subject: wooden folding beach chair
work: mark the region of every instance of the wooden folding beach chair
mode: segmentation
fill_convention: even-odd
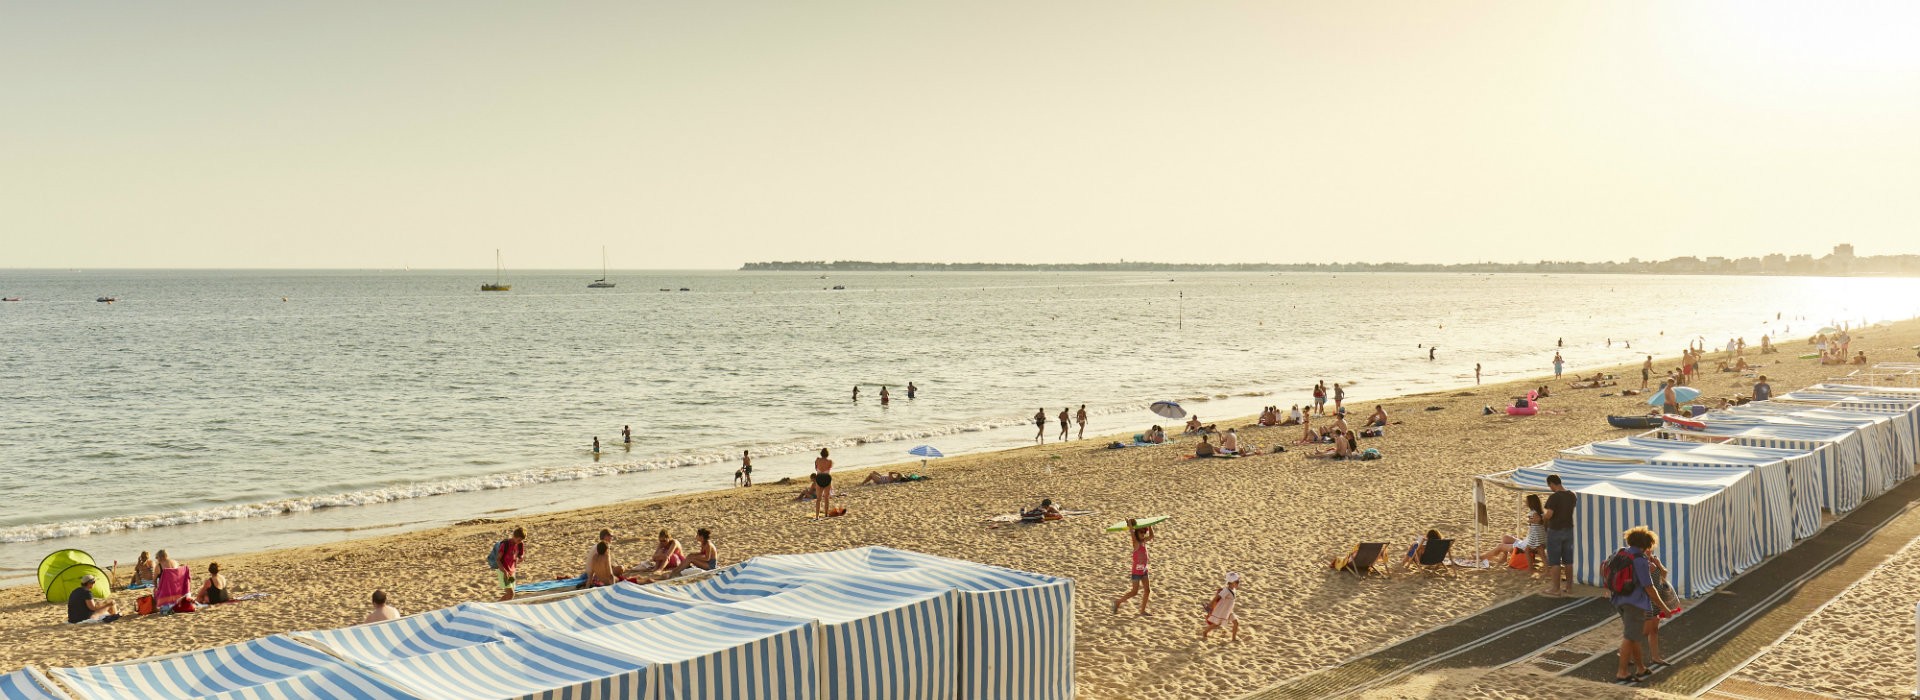
[[[1360,578],[1364,578],[1368,573],[1377,572],[1383,576],[1387,575],[1386,568],[1381,559],[1387,543],[1361,543],[1351,552],[1340,560],[1336,560],[1332,569],[1349,572]]]
[[[1431,573],[1439,573],[1444,572],[1448,563],[1448,558],[1453,540],[1446,539],[1428,541],[1421,551],[1420,556],[1416,561],[1416,566],[1419,570]]]

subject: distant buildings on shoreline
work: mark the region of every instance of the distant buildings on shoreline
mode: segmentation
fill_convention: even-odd
[[[1884,276],[1920,276],[1920,255],[1856,256],[1850,244],[1838,244],[1825,256],[1775,254],[1740,258],[1686,256],[1658,261],[1644,261],[1634,257],[1625,262],[1542,261],[1531,263],[1475,263],[1453,264],[1376,263],[1308,263],[1278,264],[1258,263],[1202,264],[1137,262],[1049,264],[869,262],[865,261],[781,261],[745,263],[740,271],[930,271],[1109,271],[1176,272],[1209,271],[1270,272],[1442,272],[1747,275]]]

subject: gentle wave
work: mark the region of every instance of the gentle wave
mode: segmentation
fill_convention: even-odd
[[[493,490],[548,483],[713,464],[737,459],[735,450],[694,453],[629,462],[528,469],[501,474],[461,477],[330,494],[148,514],[130,515],[38,525],[0,527],[0,543],[19,543],[238,519],[278,516],[332,508],[370,505],[442,495]],[[1006,418],[920,429],[888,431],[844,438],[746,446],[759,456],[770,456],[868,444],[910,441],[1031,424],[1027,418]],[[1144,404],[1090,410],[1089,415],[1105,415],[1145,409]]]

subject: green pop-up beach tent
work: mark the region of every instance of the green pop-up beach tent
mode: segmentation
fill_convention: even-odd
[[[93,588],[95,597],[106,597],[111,594],[110,580],[106,572],[98,568],[90,554],[78,549],[62,549],[47,555],[38,566],[38,581],[48,602],[63,602],[86,574],[91,573],[97,577]]]

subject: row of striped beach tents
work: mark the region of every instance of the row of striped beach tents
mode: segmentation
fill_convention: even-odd
[[[959,699],[1072,698],[1072,580],[882,547],[867,547],[836,552],[758,557],[687,583],[641,586],[627,583],[572,593],[501,603],[469,603],[373,625],[276,635],[212,649],[101,666],[23,670],[0,676],[0,700],[147,700],[160,698],[417,700],[524,699],[528,700],[870,698]]]
[[[1546,477],[1558,474],[1564,487],[1580,496],[1575,512],[1574,579],[1585,585],[1599,585],[1601,564],[1622,545],[1622,532],[1645,525],[1661,536],[1657,550],[1679,595],[1690,599],[1707,593],[1768,558],[1821,531],[1828,517],[1841,517],[1911,477],[1920,463],[1920,387],[1830,382],[1701,416],[1699,428],[1666,427],[1632,437],[1598,442],[1566,450],[1550,461],[1475,478],[1475,500],[1484,506],[1487,488],[1546,493]]]

